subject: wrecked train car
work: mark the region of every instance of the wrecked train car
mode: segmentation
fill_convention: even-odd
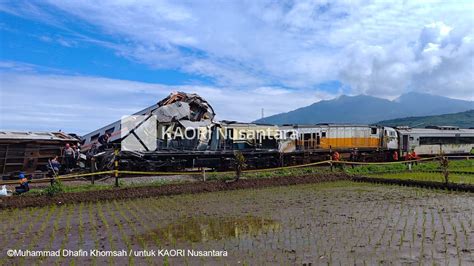
[[[170,95],[158,103],[135,114],[142,117],[139,123],[116,122],[84,136],[83,152],[97,148],[100,136],[107,133],[111,134],[110,143],[121,143],[120,164],[123,169],[161,170],[209,167],[219,169],[227,169],[231,167],[234,156],[234,150],[241,150],[246,153],[249,165],[257,167],[257,165],[268,166],[278,156],[278,145],[272,137],[278,130],[278,126],[240,123],[227,121],[217,122],[213,121],[215,113],[209,103],[196,94],[177,92]],[[94,154],[95,168],[99,170],[110,168],[110,162],[114,157],[111,150]],[[138,135],[135,130],[147,121],[156,119],[156,134],[154,139],[156,143],[143,143],[149,141],[148,134],[151,130],[143,130]],[[131,138],[132,146],[126,141]],[[146,139],[148,140],[143,141],[144,134]],[[128,145],[123,145],[125,141]]]
[[[8,177],[21,171],[30,174],[37,172],[45,172],[49,159],[51,159],[55,156],[61,156],[65,145],[67,142],[71,145],[76,145],[78,140],[70,135],[60,132],[24,132],[0,131],[0,168],[2,176]]]
[[[158,150],[170,150],[203,149],[207,148],[206,143],[209,140],[201,139],[196,143],[182,141],[174,135],[166,134],[169,132],[176,132],[176,128],[180,128],[183,130],[188,127],[202,128],[205,127],[211,127],[215,113],[210,104],[198,95],[180,92],[174,92],[167,97],[156,104],[142,110],[131,116],[140,116],[147,117],[154,116],[157,121],[157,140]],[[134,128],[122,128],[123,121],[119,120],[115,122],[83,136],[82,151],[85,153],[100,146],[99,138],[106,134],[110,134],[109,143],[120,143],[124,136],[130,132]],[[198,146],[188,146],[194,144]]]

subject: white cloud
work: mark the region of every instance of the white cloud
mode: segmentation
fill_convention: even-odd
[[[314,90],[320,83],[337,80],[343,83],[344,88],[350,88],[349,94],[363,93],[392,99],[409,89],[458,98],[473,100],[474,20],[472,13],[474,2],[470,1],[393,1],[201,1],[189,2],[167,1],[65,1],[49,0],[49,4],[32,2],[12,4],[0,4],[0,10],[24,17],[33,18],[67,29],[68,19],[57,19],[61,13],[86,22],[88,30],[95,31],[95,36],[75,35],[72,43],[65,39],[65,45],[82,41],[91,42],[116,50],[119,55],[156,68],[174,69],[213,78],[217,84],[211,87],[195,86],[176,87],[94,77],[31,74],[27,75],[5,74],[1,81],[9,86],[8,92],[2,89],[2,101],[11,106],[15,102],[35,103],[74,103],[93,120],[88,126],[92,129],[120,116],[112,108],[125,105],[127,110],[147,106],[174,90],[196,91],[208,99],[216,108],[221,119],[235,119],[249,121],[259,117],[261,107],[267,115],[286,111],[337,95],[341,93]],[[30,112],[35,117],[33,107],[27,106],[22,119]],[[107,41],[96,40],[96,35],[107,35]],[[14,67],[28,69],[32,66],[24,65]],[[96,109],[102,103],[107,103],[107,107]],[[62,96],[62,90],[68,90],[68,96]],[[21,98],[19,92],[24,92],[26,98]]]
[[[1,75],[0,114],[0,129],[35,130],[61,130],[83,134],[104,126],[108,123],[118,120],[121,116],[131,114],[156,103],[173,91],[195,92],[207,99],[214,108],[219,120],[235,120],[249,122],[260,118],[261,108],[265,108],[265,114],[270,115],[285,111],[289,111],[298,106],[304,106],[320,100],[324,97],[336,97],[325,93],[319,95],[313,91],[297,90],[288,91],[281,88],[262,87],[258,89],[250,96],[248,91],[230,87],[190,86],[169,86],[165,85],[87,76],[55,75],[34,73],[22,74],[15,72],[6,72]]]
[[[473,1],[408,1],[404,2],[372,1],[201,1],[188,3],[164,0],[156,1],[65,1],[49,0],[49,5],[94,25],[104,33],[119,38],[116,44],[103,43],[108,47],[118,50],[121,55],[157,68],[173,68],[183,71],[211,77],[221,86],[267,86],[272,83],[286,87],[310,88],[328,80],[339,80],[353,88],[352,93],[362,92],[385,97],[394,97],[406,90],[418,90],[445,94],[456,97],[466,96],[466,88],[472,84],[473,66],[472,44],[474,19],[472,12],[474,5]],[[51,19],[54,13],[28,2],[16,8],[1,8],[13,14],[36,17],[57,24],[58,20]],[[434,73],[443,75],[441,80]]]
[[[464,37],[472,40],[474,19],[472,15],[474,4],[468,1],[444,2],[431,1],[427,2],[347,1],[299,1],[291,2],[255,1],[209,1],[190,3],[171,1],[62,1],[50,0],[50,4],[63,11],[78,17],[98,27],[108,34],[127,39],[129,45],[121,49],[124,55],[156,67],[171,68],[212,77],[222,86],[266,86],[270,84],[279,84],[285,87],[309,88],[328,80],[339,80],[353,88],[353,93],[361,92],[384,97],[394,97],[406,90],[421,90],[440,93],[449,86],[448,96],[460,97],[466,93],[465,89],[472,84],[472,41],[462,41]],[[433,73],[441,74],[443,79],[436,78]],[[469,50],[460,54],[459,50]],[[457,39],[452,37],[458,33]]]

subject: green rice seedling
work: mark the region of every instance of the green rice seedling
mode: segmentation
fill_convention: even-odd
[[[66,205],[62,205],[59,207],[59,211],[56,216],[53,222],[52,228],[49,239],[48,244],[45,250],[51,250],[53,245],[53,242],[56,238],[57,233],[59,230],[59,222],[62,218],[62,216],[66,207],[64,206]],[[46,257],[40,257],[39,260],[39,264],[41,264]]]
[[[126,245],[128,250],[132,250],[132,246],[130,240],[126,234],[123,228],[122,222],[119,220],[115,214],[115,210],[121,209],[119,208],[121,207],[117,206],[117,201],[113,199],[112,203],[115,207],[117,209],[108,208],[106,209],[109,215],[118,228],[118,230],[121,236],[122,240],[125,244]],[[129,265],[133,265],[134,263],[134,257],[129,255],[128,260]]]
[[[408,221],[408,215],[405,220],[404,227],[403,225],[403,230],[401,234],[399,245],[399,246],[400,251],[403,245],[403,243],[405,239],[407,227]]]
[[[22,234],[18,234],[21,236],[18,240],[13,242],[14,243],[9,243],[9,248],[15,249],[25,242],[26,237],[32,234],[33,230],[35,230],[35,226],[43,217],[46,210],[46,208],[34,208],[35,211],[36,209],[37,214],[36,216],[32,216],[29,222],[25,222],[26,225],[27,223],[27,228],[23,230],[22,229]],[[4,264],[7,258],[9,257],[4,257],[0,259],[0,264]]]
[[[44,208],[49,210],[46,216],[43,220],[38,230],[33,236],[30,241],[27,249],[30,250],[34,250],[34,248],[39,238],[40,239],[43,235],[45,230],[49,224],[51,216],[55,212],[56,208],[56,205],[52,205],[54,206]],[[24,259],[25,261],[26,257],[21,257],[20,261],[20,265],[24,264]]]
[[[110,227],[108,220],[105,218],[104,213],[104,205],[110,205],[109,204],[109,202],[105,202],[107,203],[99,203],[98,206],[98,216],[103,226],[105,227],[108,240],[109,240],[110,249],[112,250],[116,250],[115,245],[113,241],[114,237],[113,236],[112,230]],[[109,264],[113,265],[113,257],[109,257]],[[109,206],[107,206],[108,209]]]
[[[424,256],[424,246],[426,234],[426,213],[424,208],[422,211],[423,215],[422,216],[422,233],[421,240],[420,257],[420,264],[422,263]]]
[[[7,217],[11,216],[8,223],[4,223],[4,228],[3,232],[8,232],[12,234],[13,235],[17,235],[19,231],[28,221],[24,220],[25,219],[20,219],[20,217],[26,214],[27,217],[31,217],[33,212],[33,208],[28,208],[20,211],[19,213],[19,209],[15,208],[16,209],[6,211],[4,212],[8,212],[5,215],[1,214],[2,218],[6,216]],[[8,238],[9,234],[5,233],[2,237],[2,243],[7,243],[12,241]],[[14,228],[12,229],[9,228]]]
[[[136,223],[133,222],[128,215],[125,214],[123,210],[123,207],[118,205],[118,202],[114,200],[113,203],[115,208],[118,212],[122,219],[126,220],[125,221],[132,230],[136,236],[137,235],[140,234],[139,233],[136,227]],[[139,237],[139,243],[145,250],[147,246],[142,237]],[[131,208],[129,202],[131,201],[127,201],[124,205],[127,211],[127,212],[132,213]],[[143,219],[140,219],[140,223],[141,221]]]
[[[70,204],[68,205],[67,205],[66,224],[65,226],[64,237],[61,243],[60,250],[64,249],[69,240],[69,234],[72,228],[71,226],[71,222],[72,214],[75,210],[75,205],[71,204]],[[63,258],[62,256],[57,259],[57,264],[61,264]],[[74,257],[72,257],[72,260],[74,260]]]
[[[148,222],[150,222],[154,225],[154,220],[148,217],[148,214],[144,213],[142,209],[137,206],[135,201],[130,201],[131,208],[129,209],[131,213],[135,220],[139,221],[140,225],[144,228],[145,228],[146,232],[149,232],[153,240],[158,247],[162,246],[161,245],[161,242],[158,235],[153,229],[149,227]],[[148,205],[153,206],[153,203]],[[145,220],[149,220],[146,223]]]
[[[16,209],[8,210],[4,210],[0,215],[2,217],[3,221],[3,228],[2,232],[8,232],[12,230],[9,228],[13,228],[13,233],[14,233],[18,232],[19,228],[18,226],[13,226],[18,223],[20,215],[24,215],[23,211],[28,211],[28,209],[24,210],[23,209],[20,213],[18,208],[14,208]],[[6,241],[6,236],[7,238],[8,234],[3,234],[2,239],[2,243]]]
[[[79,245],[81,248],[84,244],[84,223],[83,218],[84,204],[82,201],[79,205],[78,216],[79,216],[78,220],[79,219],[78,229],[79,235]]]
[[[464,242],[469,248],[470,244],[469,246],[469,241],[468,232],[464,224],[460,218],[459,217],[459,222],[461,226],[464,237]]]
[[[91,236],[94,241],[94,248],[97,249],[99,248],[99,239],[97,233],[97,222],[95,218],[96,217],[93,213],[93,204],[95,203],[88,203],[87,209],[88,209],[89,222],[90,226],[89,227],[91,234]],[[92,264],[95,265],[96,263],[96,258],[94,255],[92,258]]]

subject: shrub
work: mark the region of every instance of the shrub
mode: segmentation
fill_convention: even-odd
[[[57,194],[61,193],[64,191],[64,187],[62,183],[58,180],[54,180],[52,184],[47,188],[44,191],[45,194],[49,196],[53,196]]]

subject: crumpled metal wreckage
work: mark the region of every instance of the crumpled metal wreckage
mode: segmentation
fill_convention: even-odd
[[[164,125],[169,129],[175,129],[180,128],[183,133],[188,129],[198,129],[202,132],[207,132],[219,124],[214,122],[215,112],[211,105],[196,93],[173,92],[167,97],[157,103],[157,108],[153,109],[140,120],[155,119],[158,125]],[[143,158],[148,156],[152,153],[179,151],[207,151],[212,145],[211,134],[198,134],[195,140],[177,139],[172,138],[165,141],[162,139],[156,139],[158,145],[154,146],[155,150],[146,149],[146,151],[129,150],[129,151],[122,150],[120,154],[120,158],[127,158],[124,163],[142,162],[142,165],[153,164],[158,163],[153,161],[146,162]],[[111,165],[111,160],[115,160],[115,156],[112,155],[113,151],[107,151],[104,153],[96,154],[93,167],[95,170],[106,169],[110,169]],[[133,134],[136,138],[135,145],[145,144],[140,139],[145,139],[150,131],[141,129],[141,133],[135,135],[135,131],[142,125],[142,122],[129,127],[125,135],[122,135],[122,141]],[[180,163],[175,160],[170,164]],[[160,161],[160,165],[168,163]]]

